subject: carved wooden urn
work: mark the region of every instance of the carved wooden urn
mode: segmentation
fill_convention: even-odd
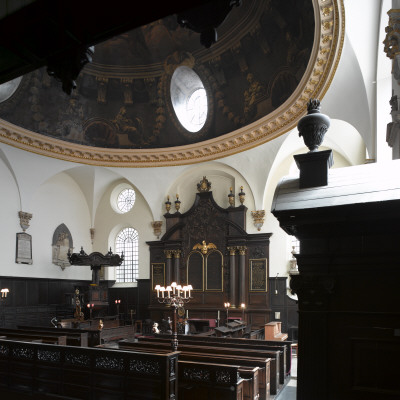
[[[315,152],[321,144],[327,131],[330,126],[330,118],[320,112],[320,101],[316,99],[310,99],[307,105],[307,114],[299,120],[298,126],[299,136],[303,138],[305,145],[309,148],[310,152]]]

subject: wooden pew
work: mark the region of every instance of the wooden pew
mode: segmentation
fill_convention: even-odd
[[[208,399],[231,400],[243,400],[243,379],[239,377],[239,366],[235,365],[219,364],[215,364],[206,362],[179,361],[178,380],[178,396],[179,400],[201,400]]]
[[[236,349],[210,346],[179,344],[178,350],[183,354],[206,354],[210,356],[219,355],[226,357],[231,356],[237,362],[242,358],[253,358],[270,359],[270,393],[275,395],[280,391],[283,386],[279,384],[279,351],[256,350],[250,349]],[[172,345],[160,342],[152,341],[147,342],[143,340],[137,342],[127,341],[123,340],[118,343],[125,348],[140,349],[144,350],[153,348],[159,351],[162,349],[166,350]]]
[[[178,341],[184,340],[199,341],[205,342],[210,341],[214,342],[215,341],[225,343],[245,343],[251,345],[262,345],[273,346],[279,348],[285,352],[286,356],[286,374],[287,378],[290,378],[291,369],[292,351],[292,347],[293,341],[289,341],[287,340],[282,342],[263,340],[256,339],[236,338],[221,337],[211,336],[206,337],[199,335],[184,335],[178,334]],[[172,338],[172,336],[164,334],[161,336],[168,338]]]
[[[243,400],[259,400],[259,395],[260,391],[259,386],[259,373],[260,367],[248,367],[240,366],[239,370],[239,374],[247,384],[243,386]]]
[[[41,341],[42,343],[46,343],[60,345],[66,345],[67,340],[66,336],[60,333],[52,335],[52,334],[31,333],[16,329],[8,328],[0,328],[0,335],[5,336],[8,340],[27,341]]]
[[[178,352],[171,352],[163,354],[113,350],[32,343],[4,340],[0,340],[0,394],[12,393],[9,398],[42,398],[81,399],[87,400],[91,399],[158,400],[168,400],[178,397]]]
[[[269,365],[270,359],[263,360],[261,359],[247,359],[247,360],[230,357],[203,355],[205,354],[191,354],[181,353],[179,364],[184,361],[191,361],[196,363],[207,362],[217,364],[221,363],[227,365],[233,365],[238,364],[239,366],[238,372],[240,377],[244,379],[243,388],[243,399],[250,400],[269,400],[270,396],[269,373]],[[259,366],[253,366],[257,364]]]
[[[259,341],[255,344],[250,343],[246,340],[243,340],[234,342],[230,341],[228,344],[223,338],[214,337],[215,341],[208,337],[208,340],[197,340],[193,341],[188,338],[192,336],[184,336],[178,340],[180,344],[190,344],[210,346],[215,346],[229,348],[238,348],[260,350],[266,350],[279,351],[279,361],[280,371],[279,369],[280,384],[283,385],[285,384],[286,371],[286,366],[287,362],[286,357],[286,350],[284,346],[274,345],[269,345],[262,342],[264,341]],[[138,337],[138,342],[147,341],[154,341],[166,343],[170,343],[171,339],[167,338],[163,335],[155,335],[154,337],[150,337],[146,338],[142,337]],[[287,380],[289,380],[289,376]]]
[[[269,384],[268,387],[268,396],[263,395],[259,396],[260,390],[260,372],[264,373],[267,377],[266,381],[269,382],[269,359],[261,361],[258,360],[253,362],[245,362],[239,361],[239,364],[249,364],[248,366],[242,365],[237,365],[239,359],[227,356],[213,357],[212,361],[208,355],[200,355],[196,358],[191,355],[185,354],[184,360],[178,360],[180,375],[184,361],[192,362],[195,359],[194,365],[202,364],[204,368],[203,374],[198,371],[201,377],[205,374],[214,375],[216,366],[219,366],[219,374],[224,375],[229,375],[226,368],[228,366],[233,366],[236,368],[234,376],[239,375],[242,387],[239,391],[239,387],[235,389],[230,388],[230,392],[226,392],[227,388],[219,389],[217,394],[214,380],[206,380],[202,382],[203,388],[200,393],[195,385],[195,392],[186,398],[191,399],[201,393],[200,399],[217,398],[223,400],[230,398],[237,399],[233,396],[232,389],[236,394],[237,398],[243,396],[243,400],[269,400]],[[133,351],[131,346],[123,347],[124,340],[118,343],[106,344],[97,346],[101,348],[127,350]],[[167,349],[145,348],[145,352],[165,352],[170,351]],[[188,381],[183,386],[185,395],[188,389],[187,385]],[[181,378],[178,385],[181,389]],[[213,385],[209,388],[205,389],[209,384]],[[254,363],[260,364],[254,368]],[[180,358],[184,355],[180,352]],[[189,385],[192,387],[193,383]]]
[[[271,359],[267,358],[244,356],[235,356],[199,353],[184,351],[180,351],[180,361],[182,360],[200,362],[209,362],[219,364],[239,365],[239,376],[244,379],[244,386],[243,391],[245,397],[248,392],[249,399],[254,394],[254,399],[267,400],[270,398],[270,365]],[[116,344],[103,345],[104,347],[109,348],[108,346],[125,350],[135,350],[135,347],[130,343],[126,346],[123,345],[127,342],[123,340]],[[169,351],[165,348],[163,349],[151,347],[138,347],[142,350],[149,352]]]
[[[17,328],[18,329],[32,333],[39,333],[44,335],[48,333],[53,334],[62,334],[67,336],[67,345],[73,346],[88,347],[88,332],[81,332],[76,329],[66,329],[50,327],[30,326],[18,325]]]
[[[133,325],[128,325],[124,326],[117,326],[106,328],[104,328],[101,330],[96,327],[83,329],[79,328],[62,328],[42,327],[38,327],[20,326],[17,328],[26,329],[32,329],[37,330],[37,329],[49,331],[55,331],[62,332],[68,336],[69,334],[71,337],[80,337],[82,347],[83,346],[88,346],[93,347],[107,342],[119,340],[127,338],[134,338],[135,334]]]

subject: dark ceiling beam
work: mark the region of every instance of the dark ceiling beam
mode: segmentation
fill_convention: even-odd
[[[0,84],[47,65],[49,59],[70,53],[73,49],[92,46],[128,31],[170,15],[176,14],[209,2],[202,0],[191,0],[147,1],[129,2],[125,0],[115,0],[108,3],[103,3],[92,0],[67,0],[63,1],[51,0],[37,0],[0,20]]]

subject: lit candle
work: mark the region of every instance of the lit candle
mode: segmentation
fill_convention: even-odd
[[[157,297],[159,297],[160,285],[156,285],[155,288],[155,289],[157,292]]]
[[[180,297],[180,292],[182,288],[181,285],[177,285],[176,290],[177,288],[177,296]]]
[[[187,286],[183,286],[184,298],[187,298],[187,290],[188,290]]]
[[[171,285],[173,292],[174,296],[175,294],[175,289],[177,285],[176,282],[172,282]]]
[[[163,299],[164,297],[164,293],[165,289],[166,288],[162,287],[160,289],[162,297]]]
[[[170,292],[172,291],[171,286],[168,286],[166,289],[166,290],[168,294],[168,298],[170,298]]]
[[[115,300],[115,304],[119,303],[118,302],[118,300]]]
[[[94,306],[94,304],[91,304],[92,309]]]
[[[190,299],[191,295],[191,290],[193,289],[192,285],[188,285],[188,296]]]

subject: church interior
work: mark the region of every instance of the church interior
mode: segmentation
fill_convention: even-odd
[[[324,400],[399,399],[400,387],[397,376],[400,341],[398,230],[400,222],[400,108],[400,0],[240,0],[147,2],[130,9],[126,2],[118,0],[106,8],[92,1],[5,0],[0,7],[0,180],[2,184],[0,215],[0,391],[14,399],[147,399]]]

